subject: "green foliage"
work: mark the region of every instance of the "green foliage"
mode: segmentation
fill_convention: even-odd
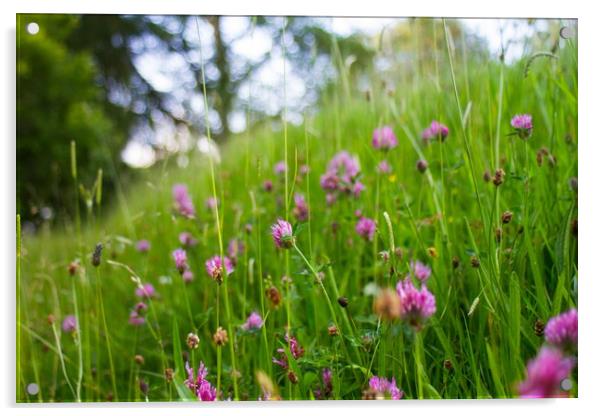
[[[19,162],[17,166],[17,210],[26,218],[32,218],[41,207],[48,206],[63,212],[75,198],[71,184],[69,142],[77,142],[80,180],[86,184],[92,183],[99,168],[104,168],[106,172],[113,172],[111,160],[119,150],[119,144],[123,139],[123,134],[115,132],[102,107],[102,95],[96,81],[97,73],[90,55],[84,52],[75,54],[65,47],[64,42],[79,22],[77,17],[62,15],[19,15],[17,33],[17,153]],[[37,22],[41,30],[35,35],[28,34],[26,27],[29,22]]]

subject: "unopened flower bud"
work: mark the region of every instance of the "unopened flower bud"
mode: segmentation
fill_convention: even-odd
[[[142,393],[146,396],[148,392],[149,387],[147,383],[143,380],[140,380],[139,382],[139,386]]]
[[[420,173],[424,173],[427,169],[428,168],[428,164],[426,160],[421,159],[419,160],[418,160],[416,164],[416,168]]]
[[[337,301],[341,307],[345,308],[347,307],[349,302],[347,298],[343,296],[340,296]]]
[[[79,262],[77,261],[73,261],[69,264],[68,269],[68,271],[69,275],[73,276],[78,272],[79,268]]]
[[[165,378],[167,382],[169,382],[173,381],[174,375],[174,370],[171,368],[166,368],[165,371]]]
[[[297,384],[299,380],[297,375],[292,371],[289,371],[288,374],[288,378],[291,383],[296,384]]]
[[[544,322],[539,319],[537,319],[534,323],[533,328],[535,335],[539,337],[543,336],[545,330],[545,326]]]
[[[487,183],[491,181],[491,174],[489,170],[486,170],[483,175],[483,180]]]
[[[103,247],[102,243],[98,243],[95,247],[94,251],[91,258],[91,262],[93,266],[98,267],[100,264],[101,260],[101,256]]]
[[[328,332],[330,336],[337,336],[338,334],[338,328],[334,325],[332,325],[328,327]]]
[[[138,354],[136,356],[135,354],[134,360],[137,365],[143,365],[144,363],[144,357],[142,355]]]
[[[472,268],[478,268],[480,265],[480,261],[477,256],[472,256],[470,260]]]
[[[513,217],[513,213],[510,211],[506,211],[502,214],[501,219],[503,224],[507,224],[510,223]]]
[[[453,269],[457,269],[458,268],[460,264],[460,260],[458,256],[454,256],[452,259],[452,265]]]

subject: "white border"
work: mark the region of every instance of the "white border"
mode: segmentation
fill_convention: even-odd
[[[580,229],[579,263],[581,277],[579,304],[581,318],[580,333],[579,399],[534,401],[517,400],[417,402],[408,401],[395,405],[383,403],[352,402],[320,403],[301,402],[284,404],[269,403],[223,404],[216,406],[199,406],[198,412],[229,414],[244,410],[245,415],[286,414],[307,416],[308,412],[335,412],[345,415],[373,411],[390,413],[413,412],[453,415],[502,415],[507,416],[508,412],[545,412],[546,416],[557,414],[591,414],[600,402],[602,382],[602,357],[600,353],[602,328],[598,296],[602,294],[602,274],[598,269],[599,239],[602,235],[600,199],[602,146],[599,126],[593,124],[600,120],[601,79],[600,44],[602,40],[600,14],[592,1],[528,2],[524,0],[484,1],[455,0],[451,1],[422,1],[383,0],[328,2],[324,0],[280,1],[254,0],[185,1],[181,0],[23,0],[6,4],[0,3],[2,32],[0,63],[0,90],[3,96],[0,102],[0,125],[4,133],[0,140],[2,204],[0,222],[3,237],[0,252],[0,263],[3,267],[1,312],[3,320],[1,350],[0,405],[7,408],[5,414],[33,414],[58,415],[105,414],[107,409],[122,410],[149,415],[164,415],[169,407],[185,415],[192,411],[186,404],[114,405],[89,404],[84,407],[69,405],[19,406],[14,405],[15,379],[15,282],[15,240],[14,236],[15,194],[15,13],[39,12],[60,13],[211,14],[245,15],[250,14],[289,15],[500,17],[562,17],[579,18],[579,128],[581,139],[579,147]]]

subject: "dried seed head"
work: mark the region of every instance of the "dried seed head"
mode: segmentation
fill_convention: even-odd
[[[420,173],[424,173],[426,171],[428,167],[428,162],[425,160],[422,159],[418,160],[416,164],[416,168]]]
[[[457,269],[458,268],[460,264],[460,260],[458,256],[454,256],[452,259],[452,265],[453,269]]]
[[[539,337],[543,336],[545,330],[545,326],[544,322],[539,319],[537,319],[534,323],[533,328],[535,335]]]
[[[338,302],[341,307],[346,308],[348,306],[349,302],[347,298],[343,296],[342,296],[338,298]]]
[[[198,348],[199,342],[200,342],[199,338],[196,334],[192,333],[189,333],[187,337],[187,344],[190,349],[194,349]]]
[[[272,286],[266,290],[266,295],[274,308],[278,307],[280,305],[281,301],[281,297],[280,293],[276,287]]]
[[[510,223],[513,217],[513,213],[510,211],[506,211],[502,214],[501,219],[503,224],[507,224]]]
[[[495,174],[493,179],[493,183],[495,186],[499,186],[504,183],[505,172],[504,170],[500,168],[495,171]]]
[[[174,374],[174,370],[171,368],[166,368],[165,371],[165,378],[167,382],[169,382],[173,381]]]
[[[470,260],[472,268],[478,268],[480,265],[480,261],[477,256],[472,256]]]
[[[144,363],[144,357],[142,355],[138,354],[136,354],[134,358],[135,363],[138,365],[143,365]]]
[[[328,328],[328,332],[330,336],[337,336],[338,334],[338,328],[334,325],[330,325]]]
[[[91,262],[93,266],[97,267],[100,265],[102,252],[103,247],[102,243],[98,243],[95,247],[94,251],[91,258]]]
[[[388,288],[380,291],[379,295],[375,299],[373,307],[375,313],[379,316],[385,319],[392,320],[401,317],[401,302],[398,295],[394,290]]]
[[[438,253],[435,247],[431,247],[427,248],[427,253],[430,257],[434,258],[438,258]]]
[[[53,314],[49,314],[47,317],[47,321],[50,325],[54,324],[55,320],[56,322],[56,318]]]
[[[217,346],[222,346],[226,344],[228,340],[228,338],[227,331],[220,326],[218,328],[213,336],[213,339]]]

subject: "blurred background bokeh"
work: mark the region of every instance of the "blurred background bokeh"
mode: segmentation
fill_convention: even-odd
[[[369,94],[370,77],[377,73],[384,87],[388,87],[390,71],[405,71],[409,79],[420,69],[427,74],[443,57],[434,56],[444,43],[444,33],[434,30],[433,19],[399,18],[352,18],[102,15],[36,15],[22,14],[17,16],[17,211],[24,220],[24,232],[35,232],[41,225],[70,221],[75,198],[70,170],[70,142],[76,140],[79,182],[93,185],[99,169],[103,169],[103,204],[111,204],[116,187],[124,187],[142,171],[167,160],[183,168],[200,152],[214,151],[243,132],[252,134],[254,126],[272,124],[274,129],[282,128],[283,108],[288,122],[298,124],[318,109],[319,97],[333,87],[340,76],[348,77],[345,84],[353,87],[353,94]],[[538,51],[553,51],[557,48],[562,26],[576,30],[575,22],[555,20],[456,19],[447,21],[453,48],[472,65],[494,59],[509,63]],[[200,86],[202,60],[205,64],[209,127],[213,140],[209,141],[205,134],[204,100]]]

